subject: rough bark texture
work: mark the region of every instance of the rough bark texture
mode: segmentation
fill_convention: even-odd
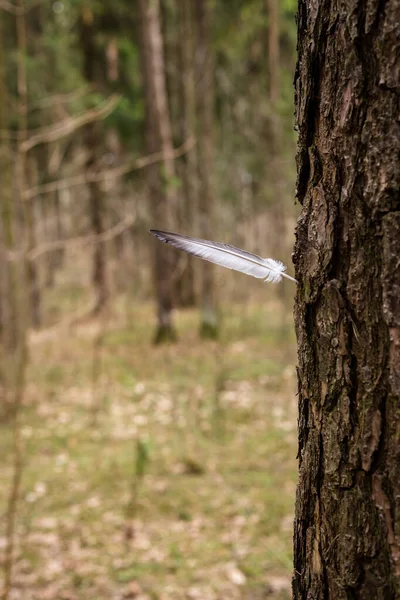
[[[298,130],[298,197],[303,207],[298,225],[294,261],[299,282],[295,310],[299,352],[299,482],[296,501],[294,599],[392,599],[400,597],[400,441],[400,254],[399,81],[400,0],[349,0],[345,2],[299,0],[299,55],[295,82]]]
[[[199,210],[201,237],[208,239],[213,239],[213,215],[214,211],[213,176],[214,159],[213,155],[214,73],[213,55],[211,49],[211,32],[212,4],[211,0],[198,0],[196,4],[198,29],[198,46],[197,50],[198,68],[197,76],[198,82],[197,92],[198,108],[198,128],[197,137],[199,184]],[[202,282],[201,299],[202,303],[201,316],[201,327],[200,332],[202,337],[215,338],[218,334],[218,327],[216,305],[214,275],[214,266],[210,263],[204,260],[201,265],[202,271]]]
[[[161,33],[159,0],[139,0],[141,44],[141,63],[146,105],[146,146],[148,154],[164,151],[166,157],[161,163],[150,165],[146,170],[151,205],[153,210],[154,226],[163,229],[172,229],[176,210],[176,195],[173,188],[175,176],[174,160],[168,157],[173,149],[171,128],[166,89],[166,82],[162,35]],[[175,255],[160,244],[154,243],[154,273],[158,307],[158,327],[155,342],[167,341],[176,338],[172,322],[173,288]]]

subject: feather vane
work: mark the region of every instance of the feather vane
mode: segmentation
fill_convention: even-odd
[[[283,276],[297,283],[295,279],[285,273],[286,267],[282,262],[271,258],[263,258],[259,256],[227,244],[221,243],[190,237],[175,233],[151,229],[150,232],[161,241],[172,245],[193,255],[208,261],[264,280],[270,282],[277,283],[281,281]]]

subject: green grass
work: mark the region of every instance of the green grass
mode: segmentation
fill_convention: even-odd
[[[177,313],[179,343],[163,347],[153,347],[153,313],[151,305],[133,306],[128,327],[117,310],[105,326],[93,321],[68,332],[56,331],[51,335],[37,335],[32,339],[27,391],[21,419],[25,462],[18,516],[18,539],[15,578],[21,598],[71,598],[100,600],[128,597],[180,600],[193,597],[208,600],[264,598],[283,600],[290,597],[292,541],[291,523],[296,476],[295,389],[295,356],[293,332],[278,304],[267,306],[230,307],[225,314],[220,342],[199,340],[198,316],[194,310]],[[5,424],[0,433],[0,453],[5,458],[0,476],[0,514],[4,514],[11,474],[11,433]],[[138,439],[145,443],[144,476],[138,478],[136,455]],[[94,369],[95,343],[101,334],[101,341]],[[132,489],[137,492],[132,506]]]

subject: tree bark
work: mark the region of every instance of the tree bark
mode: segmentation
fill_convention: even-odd
[[[148,154],[164,152],[167,158],[146,168],[147,182],[153,214],[154,225],[163,229],[172,229],[176,219],[176,193],[174,189],[175,171],[173,159],[167,157],[173,150],[171,127],[166,89],[166,79],[161,29],[159,0],[139,0],[141,44],[141,64],[146,106],[145,122],[146,134],[146,148]],[[158,243],[154,245],[154,275],[158,307],[158,327],[155,338],[156,343],[174,340],[176,336],[172,319],[174,267],[176,263],[176,254]]]
[[[214,83],[214,66],[211,45],[211,32],[212,4],[211,0],[200,0],[196,3],[198,31],[198,43],[197,54],[198,60],[197,79],[198,83],[197,88],[198,126],[197,136],[199,183],[199,211],[201,236],[206,239],[213,239],[213,215],[214,211],[213,176],[214,159],[213,154]],[[201,266],[202,270],[201,311],[201,321],[200,332],[202,337],[215,338],[218,334],[218,325],[214,273],[214,266],[205,260]]]
[[[86,81],[92,85],[96,83],[96,52],[94,34],[94,16],[90,7],[84,5],[81,15],[81,44],[83,56],[83,71]],[[97,296],[93,313],[98,313],[106,307],[109,299],[109,289],[107,273],[107,263],[106,242],[97,242],[93,248],[93,263],[92,280]],[[88,172],[92,172],[99,168],[102,151],[101,123],[95,121],[84,126],[83,135],[87,153],[86,168]],[[92,232],[96,235],[100,235],[104,232],[105,206],[104,195],[100,182],[93,181],[88,184],[89,198],[89,210]]]
[[[399,434],[400,412],[400,272],[399,249],[400,232],[399,107],[399,43],[400,4],[398,0],[339,3],[329,0],[316,3],[300,0],[298,15],[298,61],[296,73],[296,115],[299,132],[297,196],[303,207],[297,230],[294,260],[299,281],[295,310],[295,322],[298,340],[299,418],[299,480],[296,503],[293,594],[294,600],[351,599],[391,600],[400,597],[400,453]]]

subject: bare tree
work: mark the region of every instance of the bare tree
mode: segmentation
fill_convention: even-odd
[[[160,18],[159,0],[139,0],[140,24],[141,37],[140,42],[142,75],[146,108],[145,112],[146,146],[148,154],[162,152],[164,157],[160,164],[151,164],[146,168],[147,183],[155,226],[159,226],[165,229],[172,229],[176,220],[177,202],[175,186],[175,165],[171,157],[173,148],[171,127],[166,89],[166,79]],[[156,342],[174,340],[175,334],[172,319],[174,268],[176,257],[175,253],[168,252],[159,244],[154,244],[154,274],[158,307],[158,328],[155,339]]]
[[[337,600],[348,599],[395,600],[400,594],[400,447],[399,443],[400,403],[400,272],[399,249],[400,232],[399,107],[399,42],[400,4],[398,0],[339,3],[329,0],[316,4],[300,0],[298,15],[298,59],[296,77],[297,124],[299,129],[297,194],[303,209],[298,225],[294,261],[299,282],[295,310],[299,365],[299,481],[296,498],[294,599],[298,600],[331,598]]]

